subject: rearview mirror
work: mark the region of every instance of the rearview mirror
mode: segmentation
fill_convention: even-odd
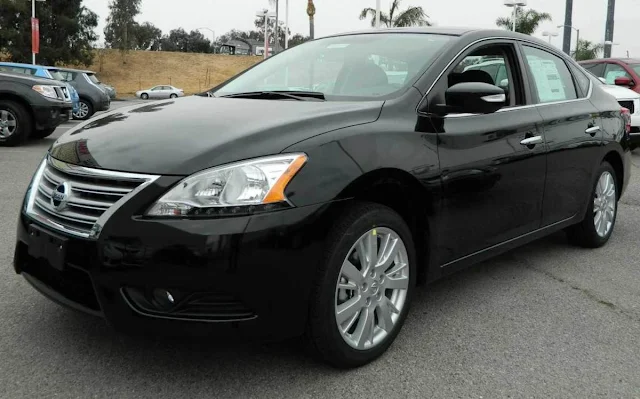
[[[615,85],[620,86],[629,87],[633,87],[635,84],[632,79],[631,79],[628,77],[619,77],[614,80]]]
[[[456,84],[449,88],[445,93],[445,98],[447,107],[461,113],[474,113],[485,114],[492,113],[497,111],[506,105],[506,95],[503,89],[494,85],[478,82],[465,82]]]

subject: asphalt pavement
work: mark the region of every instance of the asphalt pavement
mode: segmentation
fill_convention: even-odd
[[[115,333],[101,320],[65,309],[43,297],[12,271],[16,221],[23,194],[35,167],[55,138],[71,126],[65,123],[51,138],[16,148],[0,148],[0,201],[3,210],[0,214],[0,354],[0,398],[398,398],[402,397],[421,398],[640,398],[640,171],[640,155],[635,154],[632,182],[620,204],[616,229],[608,245],[595,251],[569,247],[562,233],[543,239],[423,288],[418,294],[404,328],[388,352],[377,362],[353,371],[336,371],[306,357],[295,343],[271,344],[231,344],[221,341],[131,337]],[[114,108],[131,103],[114,103]]]

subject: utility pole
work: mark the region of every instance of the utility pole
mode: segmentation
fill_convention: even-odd
[[[286,4],[285,25],[285,49],[288,49],[289,37],[289,0],[286,0]]]
[[[380,24],[381,6],[381,0],[377,0],[376,3],[376,18],[375,25],[376,29],[378,29],[380,28]]]
[[[279,34],[278,36],[279,30],[279,0],[275,0],[275,5],[276,9],[275,14],[276,12],[275,29],[275,41],[274,56],[279,50],[279,44],[280,46],[279,39]]]
[[[565,19],[564,23],[563,40],[563,51],[567,54],[571,55],[571,49],[572,23],[572,18],[573,0],[566,0]]]
[[[614,32],[614,26],[615,4],[615,0],[608,0],[607,17],[606,22],[605,35],[604,58],[609,58],[611,57]]]

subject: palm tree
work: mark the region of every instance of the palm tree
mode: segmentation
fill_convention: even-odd
[[[551,21],[552,19],[551,15],[547,13],[541,13],[531,9],[524,10],[520,7],[516,7],[516,31],[524,34],[533,35],[542,21]],[[496,20],[497,26],[502,27],[508,30],[513,30],[513,19],[506,17],[501,17]]]
[[[398,27],[421,26],[431,26],[431,23],[427,20],[428,16],[421,6],[411,6],[404,11],[399,11],[400,4],[402,0],[393,0],[391,6],[389,13],[381,12],[380,15],[380,24],[389,27]],[[376,10],[372,8],[364,8],[360,15],[360,21],[371,17],[371,26],[375,28],[376,16]]]
[[[600,53],[604,50],[604,45],[591,42],[591,41],[580,39],[578,43],[577,48],[573,53],[573,55],[577,61],[588,60],[598,58]]]

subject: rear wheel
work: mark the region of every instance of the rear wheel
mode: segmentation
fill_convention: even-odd
[[[171,93],[170,98],[174,99],[178,97],[176,94],[172,94]]]
[[[336,367],[343,368],[358,367],[373,361],[385,352],[397,336],[408,313],[416,278],[415,252],[410,231],[403,219],[391,209],[377,204],[358,204],[346,212],[343,219],[337,223],[330,233],[330,242],[327,254],[319,269],[313,296],[306,339],[312,350],[323,360]]]
[[[75,119],[83,120],[86,120],[90,118],[93,114],[94,112],[93,107],[89,101],[80,98],[78,110],[72,114]]]
[[[26,109],[22,105],[12,101],[0,100],[0,146],[14,146],[22,144],[29,136],[32,132],[33,128],[33,122],[31,117]]]
[[[56,129],[57,128],[49,128],[51,129],[37,130],[33,131],[31,135],[31,138],[38,139],[42,139],[47,137],[51,135]]]
[[[595,248],[600,247],[607,243],[613,231],[615,225],[617,214],[618,192],[616,172],[609,163],[605,161],[600,167],[597,174],[598,177],[592,191],[591,201],[590,199],[585,219],[579,224],[574,226],[567,230],[567,234],[571,243],[581,246],[591,248]]]

